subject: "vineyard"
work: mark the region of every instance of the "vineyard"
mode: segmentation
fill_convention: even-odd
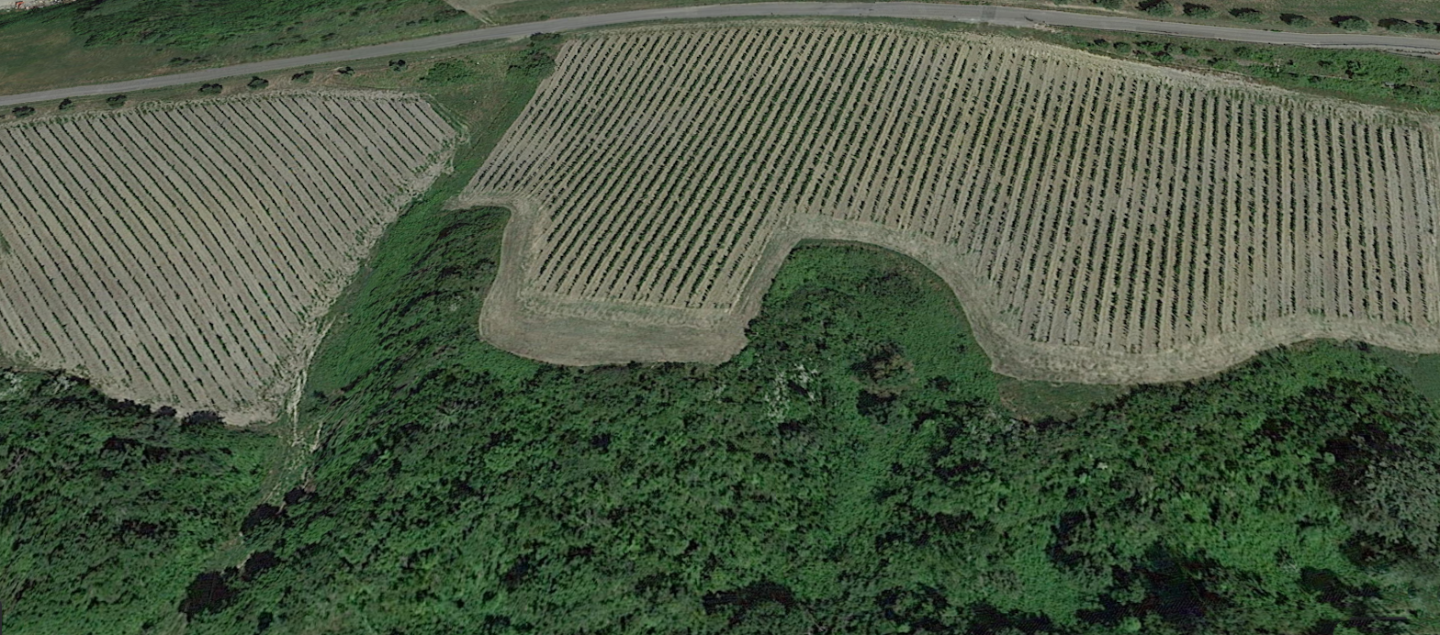
[[[387,224],[446,167],[456,132],[422,99],[388,94],[311,92],[201,101],[27,122],[0,127],[0,341],[0,354],[24,365],[77,372],[113,396],[185,411],[214,410],[236,424],[273,417],[294,387],[320,336],[320,321]]]
[[[1032,42],[904,27],[792,21],[630,29],[574,39],[563,48],[551,75],[456,205],[501,204],[514,209],[502,274],[481,315],[481,330],[491,341],[525,355],[561,363],[726,359],[744,345],[743,332],[779,264],[798,239],[860,240],[900,251],[936,270],[965,302],[974,329],[999,371],[1026,378],[1099,382],[1178,380],[1216,372],[1268,347],[1315,337],[1355,338],[1416,352],[1440,352],[1440,301],[1436,257],[1436,129],[1430,117],[1319,99],[1266,87],[1097,57]]]

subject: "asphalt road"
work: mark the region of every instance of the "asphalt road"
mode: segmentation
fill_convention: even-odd
[[[1354,34],[1305,34],[1169,22],[1114,16],[982,5],[954,5],[907,2],[866,3],[852,2],[777,2],[642,10],[566,18],[539,22],[492,27],[378,45],[117,82],[0,96],[0,106],[99,95],[106,95],[255,75],[303,67],[332,67],[360,59],[401,56],[485,41],[519,38],[538,32],[556,32],[648,21],[767,16],[878,17],[981,23],[1014,27],[1061,26],[1151,34],[1171,35],[1263,44],[1283,44],[1330,48],[1372,48],[1440,57],[1440,39]]]

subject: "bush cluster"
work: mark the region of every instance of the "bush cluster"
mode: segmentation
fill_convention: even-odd
[[[1173,7],[1168,0],[1148,0],[1139,4],[1139,8],[1148,14],[1160,17],[1169,16],[1173,14]]]
[[[1214,16],[1215,12],[1210,6],[1191,3],[1187,3],[1183,5],[1183,12],[1187,17],[1198,18],[1210,18]]]

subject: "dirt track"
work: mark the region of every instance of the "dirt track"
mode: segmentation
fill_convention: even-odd
[[[994,6],[911,3],[778,2],[737,5],[722,5],[631,11],[493,27],[391,43],[134,80],[0,96],[0,106],[128,92],[213,81],[230,77],[256,75],[300,67],[333,65],[356,60],[436,50],[478,42],[519,38],[538,32],[559,32],[647,21],[769,16],[891,18],[983,23],[1014,27],[1035,27],[1046,25],[1181,36],[1265,44],[1281,44],[1333,48],[1372,48],[1440,56],[1440,40],[1403,37],[1347,34],[1304,34],[1190,24],[1111,16]]]

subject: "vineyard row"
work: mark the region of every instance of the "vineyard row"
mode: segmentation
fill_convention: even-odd
[[[425,187],[453,140],[453,132],[424,101],[393,96],[289,93],[266,98],[207,101],[187,105],[46,120],[0,127],[0,232],[12,252],[0,258],[0,351],[38,366],[80,371],[113,395],[182,408],[271,414],[326,310],[375,237],[406,200]]]
[[[1211,346],[1274,346],[1266,328],[1345,337],[1387,332],[1390,341],[1425,335],[1424,346],[1440,349],[1440,296],[1435,292],[1436,144],[1434,121],[1424,116],[1352,105],[999,37],[933,33],[915,28],[791,21],[683,27],[644,27],[575,39],[561,50],[556,69],[471,183],[467,202],[532,201],[524,269],[515,292],[530,311],[577,319],[626,320],[712,328],[717,311],[737,313],[726,328],[738,328],[773,245],[805,237],[789,229],[803,225],[823,238],[860,239],[849,227],[949,270],[974,319],[1038,359],[1049,354],[1147,357]]]

